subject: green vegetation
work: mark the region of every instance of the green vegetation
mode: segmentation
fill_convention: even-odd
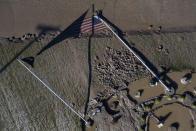
[[[111,122],[112,124],[116,124],[118,121],[118,119],[114,118],[113,118]]]
[[[161,100],[160,98],[156,98],[155,100],[155,104],[159,104]]]
[[[184,95],[180,95],[182,96],[178,97],[178,100],[182,102],[184,101],[185,97]]]
[[[145,121],[145,117],[143,116],[141,116],[140,119],[141,121]]]
[[[144,131],[144,129],[140,128],[139,131]]]
[[[146,111],[150,111],[152,108],[149,106],[147,106],[145,107]]]
[[[191,107],[195,109],[196,107],[196,102],[193,102],[191,106]]]
[[[172,100],[173,97],[170,95],[168,97],[167,95],[167,100]]]

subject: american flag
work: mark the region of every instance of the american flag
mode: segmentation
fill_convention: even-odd
[[[93,31],[92,30],[93,28],[95,33],[96,32],[102,30],[107,29],[107,28],[102,21],[94,17],[93,18],[92,17],[88,18],[87,18],[82,21],[78,21],[74,28],[74,32],[78,32],[79,29],[81,34],[85,33],[89,33]],[[93,21],[93,25],[92,23]]]

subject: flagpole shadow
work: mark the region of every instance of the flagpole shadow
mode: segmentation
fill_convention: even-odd
[[[26,50],[35,42],[38,41],[39,38],[41,38],[41,36],[47,32],[51,31],[55,31],[59,29],[57,27],[45,26],[38,26],[37,28],[41,30],[41,31],[38,36],[31,41],[21,50],[19,51],[21,52],[19,52],[5,65],[0,69],[0,73],[1,73],[9,66],[11,65],[9,64],[12,64],[14,60],[15,60]]]
[[[92,71],[91,56],[91,44],[92,38],[94,35],[94,3],[92,6],[92,14],[93,12],[92,19],[92,32],[90,36],[89,35],[88,44],[88,64],[89,68],[88,83],[88,88],[87,97],[84,110],[84,116],[86,116],[88,107],[88,105],[90,97],[91,88],[92,76]],[[82,121],[82,130],[85,131],[86,129],[85,123]]]

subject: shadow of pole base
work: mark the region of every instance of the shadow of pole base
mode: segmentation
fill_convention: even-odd
[[[176,90],[172,87],[170,87],[170,91],[165,90],[165,94],[168,95],[172,96],[173,95],[175,94]]]
[[[93,121],[90,117],[85,124],[86,126],[87,127],[91,127],[94,123],[94,119]]]

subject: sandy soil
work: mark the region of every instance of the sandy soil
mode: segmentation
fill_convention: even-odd
[[[80,127],[81,124],[79,119],[73,114],[55,97],[39,82],[16,61],[14,61],[0,76],[0,94],[1,99],[0,104],[0,119],[3,121],[0,123],[4,125],[4,130],[71,130],[81,130]],[[32,70],[54,89],[60,96],[73,106],[73,108],[83,114],[83,106],[86,100],[88,80],[87,52],[88,48],[85,46],[87,41],[85,39],[81,40],[81,38],[79,43],[73,41],[76,40],[69,40],[56,47],[59,51],[55,53],[52,50],[48,51],[39,57],[40,56],[36,57],[35,66]],[[1,52],[4,52],[0,56],[2,61],[0,62],[2,66],[15,55],[15,53],[22,49],[26,44],[21,44],[17,45],[17,49],[15,51],[16,45],[13,44],[9,46],[1,45]],[[39,50],[43,45],[43,43],[35,44],[28,50],[26,50],[20,58],[28,56],[34,56]],[[78,44],[73,44],[72,42],[76,43]],[[58,62],[58,64],[54,64]]]
[[[190,122],[192,118],[191,117],[188,109],[176,104],[172,104],[172,105],[167,106],[155,111],[155,114],[160,117],[160,116],[164,116],[171,112],[171,114],[165,122],[164,127],[160,129],[157,127],[157,123],[158,124],[156,120],[152,118],[150,118],[150,126],[149,130],[152,131],[161,130],[159,131],[164,131],[168,129],[168,125],[169,126],[174,123],[177,122],[179,123],[179,131],[183,131],[187,129],[188,130],[192,130]],[[156,87],[150,87],[148,83],[149,83],[150,80],[145,78],[137,81],[130,85],[129,89],[130,87],[131,96],[135,96],[136,92],[140,89],[142,89],[144,90],[141,97],[139,98],[134,98],[139,102],[141,102],[159,95],[164,93],[164,89],[160,84]],[[178,84],[178,88],[176,92],[178,94],[182,94],[186,91],[189,91],[193,93],[194,95],[194,88],[196,85],[196,74],[192,74],[192,76],[191,83],[184,85],[181,84],[180,79],[188,72],[172,72],[174,73],[169,73],[168,76]],[[160,103],[153,106],[153,108],[155,108],[161,104],[162,104],[174,101],[168,101],[167,98],[163,98]]]
[[[159,0],[126,0],[123,2],[116,0],[107,1],[101,0],[97,1],[85,0],[81,1],[77,0],[65,0],[67,1],[57,0],[53,1],[49,0],[33,0],[29,1],[21,0],[0,0],[0,37],[19,36],[29,33],[39,33],[38,26],[44,26],[59,27],[62,31],[68,26],[88,9],[87,17],[92,15],[92,4],[95,3],[95,9],[102,9],[105,16],[124,31],[141,30],[146,30],[150,24],[155,25],[155,31],[160,24],[164,29],[172,30],[176,28],[181,32],[185,29],[189,33],[179,33],[155,35],[156,34],[146,35],[129,35],[127,38],[130,43],[134,43],[137,48],[157,67],[162,64],[168,65],[171,63],[178,66],[182,63],[185,65],[189,65],[196,67],[195,46],[196,41],[195,37],[196,5],[196,1],[175,0],[171,1],[167,0],[163,1]],[[81,124],[78,118],[69,111],[38,82],[15,61],[0,75],[0,130],[74,130],[81,130]],[[34,70],[42,79],[48,83],[79,112],[83,113],[88,91],[89,70],[88,59],[88,38],[80,39],[68,39],[60,43],[49,49],[44,53],[36,58]],[[95,56],[103,57],[106,45],[117,49],[122,46],[116,38],[111,38],[93,38],[91,42],[92,64]],[[12,44],[0,41],[0,69],[15,56],[27,43]],[[50,41],[42,41],[34,44],[18,58],[22,58],[35,55],[41,48]],[[96,77],[92,72],[92,86],[90,95],[92,99],[96,95],[97,91],[102,90],[104,87],[96,82]],[[133,89],[133,94],[135,94],[134,90],[141,88],[146,88],[143,95],[145,99],[151,95],[153,88],[149,88],[144,85],[146,81],[145,79],[141,85],[137,87],[137,82]],[[164,52],[157,52],[156,49],[162,43],[165,49],[169,49],[169,55],[165,55]],[[174,74],[174,77],[171,73],[171,78],[178,82],[182,74],[178,75]],[[159,87],[155,89],[157,94],[163,93],[163,88]],[[191,90],[194,85],[189,84],[186,88]],[[179,88],[178,93],[184,92],[184,88]],[[176,56],[180,56],[176,61]],[[194,33],[189,32],[190,29]]]
[[[158,95],[164,94],[164,89],[163,87],[159,82],[158,86],[154,87],[150,87],[149,85],[150,79],[146,78],[139,80],[132,83],[129,87],[131,91],[131,96],[135,96],[136,92],[139,90],[143,89],[142,97],[138,98],[137,101],[141,102],[149,98],[151,98],[155,96],[160,96]],[[180,81],[182,77],[187,73],[185,72],[172,72],[174,73],[169,73],[168,75],[171,79],[177,83],[178,87],[176,91],[177,94],[182,94],[186,91],[189,91],[193,93],[194,95],[194,89],[196,86],[196,74],[193,74],[192,77],[191,83],[190,83],[186,85],[182,85]]]
[[[122,2],[118,0],[104,1],[106,0],[83,0],[82,2],[79,0],[65,0],[67,1],[57,0],[53,1],[49,0],[41,0],[43,1],[35,0],[28,1],[22,0],[0,0],[0,19],[1,17],[0,26],[1,30],[0,32],[0,36],[5,36],[22,35],[30,32],[32,33],[37,32],[37,26],[42,25],[56,26],[63,30],[84,12],[89,8],[89,15],[91,15],[91,9],[93,2],[96,10],[102,9],[105,16],[120,28],[125,31],[136,30],[142,29],[146,30],[150,24],[155,25],[155,29],[161,25],[163,29],[172,28],[195,29],[195,25],[196,17],[195,13],[196,11],[196,2],[192,0],[188,1],[184,0],[172,0],[174,1],[166,0],[165,1],[159,0],[126,0]]]
[[[190,125],[191,117],[189,111],[189,110],[179,105],[175,105],[174,103],[174,105],[163,108],[155,112],[156,115],[159,116],[166,116],[170,111],[171,113],[171,114],[168,118],[164,124],[165,125],[161,128],[158,128],[157,125],[158,124],[157,121],[152,118],[150,120],[150,126],[149,130],[152,131],[167,131],[169,126],[174,123],[179,123],[179,126],[178,131],[183,131],[188,130],[186,131],[191,131],[194,129],[191,129],[191,123]]]

